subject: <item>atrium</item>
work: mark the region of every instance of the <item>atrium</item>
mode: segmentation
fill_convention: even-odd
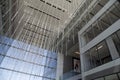
[[[0,0],[0,80],[120,80],[120,0]]]

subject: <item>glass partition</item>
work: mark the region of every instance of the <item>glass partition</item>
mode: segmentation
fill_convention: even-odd
[[[108,62],[112,61],[112,57],[111,56],[107,45],[105,41],[100,42],[98,45],[97,45],[90,49],[84,54],[82,55],[86,58],[84,58],[85,63],[84,61],[85,71],[87,71],[91,69],[104,64]]]
[[[105,76],[98,78],[92,80],[120,80],[120,73],[112,73],[114,74],[106,75]]]
[[[112,40],[113,38],[114,43],[119,54],[120,54],[120,30],[116,32],[116,33],[112,35]]]
[[[97,78],[99,79],[94,79],[97,80],[104,80],[104,78]]]
[[[83,47],[84,46],[92,40],[101,33],[109,27],[118,20],[120,19],[120,12],[117,7],[117,5],[118,7],[120,3],[116,5],[114,5],[106,12],[97,20],[91,25],[89,27],[82,35],[81,33],[81,46]],[[91,15],[93,14],[92,12]]]
[[[117,75],[115,74],[107,76],[106,75],[105,80],[119,80]]]

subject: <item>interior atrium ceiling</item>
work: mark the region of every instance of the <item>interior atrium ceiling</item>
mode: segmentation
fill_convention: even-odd
[[[62,28],[64,24],[67,23],[67,22],[72,16],[75,12],[77,8],[78,8],[82,1],[83,0],[24,0],[24,4],[25,4],[27,8],[24,10],[31,12],[33,9],[36,10],[35,12],[39,11],[41,15],[43,12],[44,14],[43,15],[47,14],[49,16],[59,21],[60,23],[60,28],[62,25]]]
[[[57,53],[59,52],[58,45],[56,50],[52,44],[56,42],[56,38],[58,39],[60,34],[64,32],[64,29],[69,22],[74,16],[82,1],[83,0],[0,0],[0,73],[0,77],[5,80],[9,79],[14,80],[16,80],[21,77],[21,79],[26,80],[55,80],[56,76],[57,58]],[[10,74],[8,78],[6,75]]]
[[[23,14],[22,17],[21,17],[24,22],[22,23],[23,25],[23,29],[21,31],[19,39],[20,40],[27,43],[31,44],[36,45],[43,48],[48,48],[48,46],[47,44],[54,42],[55,38],[57,38],[62,31],[63,33],[63,31],[65,27],[69,22],[72,18],[82,1],[83,0],[23,0],[22,4],[18,6],[20,7],[18,8],[22,8],[22,6],[24,10],[22,14]],[[46,43],[47,42],[49,43]]]

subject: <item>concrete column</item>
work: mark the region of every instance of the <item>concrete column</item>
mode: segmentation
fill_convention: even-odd
[[[56,75],[56,80],[59,80],[61,78],[59,77],[63,75],[63,66],[64,62],[63,64],[64,60],[64,55],[60,53],[58,53],[57,62],[57,68],[56,72],[57,70]]]
[[[85,71],[86,73],[85,69],[88,69],[90,66],[90,56],[82,54],[80,55],[81,63],[81,74],[82,80],[88,80],[84,77],[86,77],[84,74]],[[86,54],[88,54],[87,52]]]
[[[84,74],[83,76],[84,70],[84,57],[81,53],[80,58],[81,64],[81,68],[82,80],[84,80]]]
[[[110,53],[113,60],[119,58],[119,54],[118,53],[114,43],[111,37],[108,37],[106,40]]]

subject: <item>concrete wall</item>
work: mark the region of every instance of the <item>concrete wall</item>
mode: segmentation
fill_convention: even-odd
[[[111,35],[115,32],[120,29],[120,25],[119,27],[120,23],[120,19],[117,21],[106,30],[100,34],[100,35],[95,38],[84,47],[81,49],[81,56],[82,70],[84,70],[84,65],[82,64],[88,64],[84,62],[84,58],[86,57],[83,56],[84,52],[88,50],[92,47],[96,45],[100,42],[104,40],[108,41],[107,42],[108,47],[110,51],[110,53],[112,57],[113,60],[119,57],[119,55],[117,51],[113,42],[114,41],[110,41],[112,40],[111,37],[108,37]],[[105,69],[106,70],[109,69],[109,68],[114,66],[114,67],[119,65],[120,62],[116,60],[115,62],[113,61],[108,64],[101,65],[100,67],[96,67],[96,68],[89,70],[91,71],[85,71],[87,72],[82,71],[82,77],[84,78],[88,76],[91,76],[87,79],[82,79],[85,80],[89,80],[91,78],[92,79],[96,77],[101,75],[102,74],[97,74],[101,71],[103,72],[101,73],[106,73]],[[115,72],[114,69],[114,68],[110,69],[110,70],[114,71],[109,73],[111,73]],[[116,68],[115,68],[115,69],[120,70]],[[94,75],[95,74],[97,75]],[[93,76],[95,77],[92,77]]]
[[[65,80],[77,80],[81,79],[81,74],[74,76],[68,79]]]
[[[57,70],[56,75],[56,80],[59,80],[61,78],[59,77],[63,75],[63,67],[64,55],[60,53],[58,53],[57,62],[57,68],[56,72]]]
[[[93,79],[92,76],[89,75],[92,75],[97,76],[97,74],[98,72],[103,71],[102,73],[105,73],[103,70],[106,70],[110,68],[110,66],[113,67],[113,66],[117,66],[119,65],[119,61],[118,60],[111,62],[108,64],[103,65],[97,68],[92,69],[88,71],[84,72],[84,67],[86,67],[82,64],[88,64],[84,62],[84,58],[86,58],[82,55],[91,48],[93,47],[102,41],[106,39],[108,40],[107,41],[107,43],[109,47],[109,49],[113,47],[111,47],[109,46],[114,46],[112,45],[114,44],[109,44],[110,43],[110,40],[108,39],[107,38],[115,32],[120,29],[120,19],[113,24],[107,29],[91,41],[86,45],[83,47],[80,45],[81,43],[80,38],[82,37],[80,37],[82,33],[84,33],[90,26],[92,24],[102,16],[100,15],[102,15],[117,1],[115,0],[110,0],[96,15],[81,29],[78,35],[79,36],[79,40],[80,49],[81,57],[80,55],[81,59],[82,71],[82,78],[83,80],[88,80]],[[113,54],[112,57],[114,59],[118,57],[118,54],[114,48],[113,49],[115,50],[113,50],[111,49],[110,53]],[[85,78],[88,76],[90,76],[88,79]],[[96,75],[94,75],[95,73]]]
[[[68,72],[72,70],[72,57],[70,56],[64,56],[64,64],[63,73],[64,73]]]

